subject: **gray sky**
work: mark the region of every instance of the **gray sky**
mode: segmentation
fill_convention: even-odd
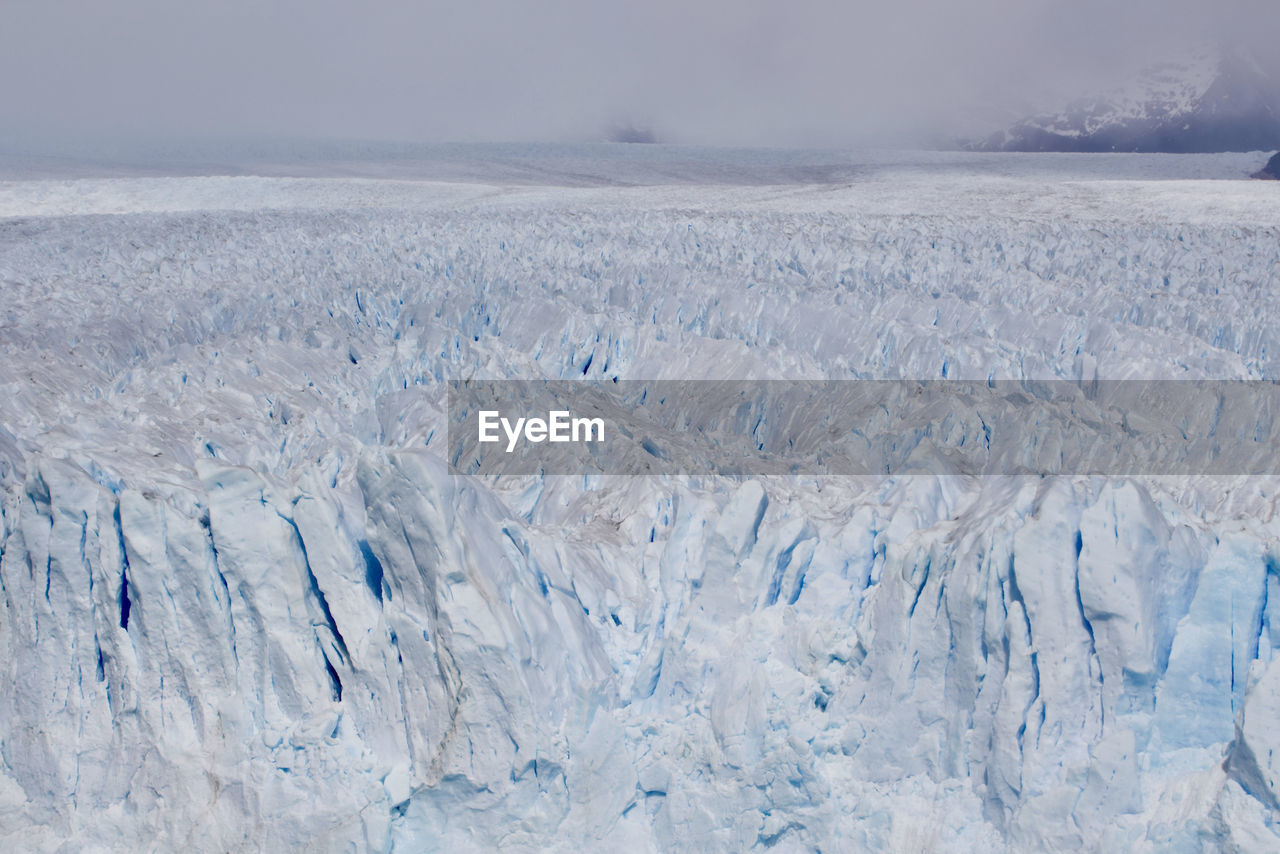
[[[84,141],[107,136],[269,135],[409,140],[581,140],[598,138],[612,122],[648,125],[667,141],[711,144],[850,145],[874,136],[965,131],[1073,92],[1082,94],[1155,57],[1175,56],[1199,39],[1235,42],[1280,33],[1280,4],[1271,0],[870,0],[840,3],[829,0],[644,0],[461,0],[438,2],[303,0],[114,0],[0,0],[0,133]]]

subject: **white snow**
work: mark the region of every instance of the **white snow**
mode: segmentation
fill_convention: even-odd
[[[1176,62],[1163,62],[1144,68],[1124,85],[1092,98],[1077,100],[1055,115],[1032,121],[1047,130],[1067,136],[1092,135],[1104,129],[1136,120],[1172,120],[1192,112],[1219,77],[1225,58],[1219,50],[1202,49],[1191,52]]]
[[[16,850],[884,850],[1276,850],[1280,708],[1280,522],[1275,478],[959,478],[450,477],[443,457],[444,381],[465,376],[552,378],[1278,378],[1280,198],[1269,183],[1243,181],[1256,156],[840,155],[839,180],[814,182],[766,157],[704,162],[667,184],[660,151],[627,164],[633,187],[563,186],[550,162],[546,182],[386,178],[206,177],[16,178],[0,183],[0,667],[0,839]]]

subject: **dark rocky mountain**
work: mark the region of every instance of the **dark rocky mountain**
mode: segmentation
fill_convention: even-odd
[[[654,144],[658,142],[657,135],[648,127],[631,123],[614,124],[608,129],[607,138],[609,142],[637,144]]]
[[[1026,118],[1010,128],[965,146],[975,150],[998,151],[1123,152],[1169,152],[1174,153],[1273,150],[1280,147],[1280,80],[1246,50],[1208,52],[1183,61],[1150,68],[1128,87],[1103,96],[1076,101],[1059,112]]]
[[[1280,180],[1280,153],[1273,155],[1264,167],[1258,172],[1252,177],[1271,180]]]

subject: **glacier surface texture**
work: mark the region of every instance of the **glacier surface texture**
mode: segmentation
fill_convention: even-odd
[[[1250,851],[1280,851],[1280,524],[1276,479],[1262,477],[453,477],[444,459],[445,382],[458,377],[588,379],[1280,379],[1280,198],[1269,183],[1240,181],[1257,157],[920,156],[840,165],[682,162],[678,152],[627,164],[630,186],[609,187],[577,161],[511,162],[494,177],[23,177],[0,183],[0,840],[13,851]]]

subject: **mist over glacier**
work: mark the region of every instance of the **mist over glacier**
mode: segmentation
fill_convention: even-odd
[[[1259,156],[846,155],[589,149],[454,153],[431,166],[366,162],[359,176],[51,177],[47,164],[0,187],[0,668],[0,838],[17,850],[517,850],[1275,851],[1280,790],[1280,533],[1274,477],[454,477],[445,461],[446,384],[457,377],[579,379],[1234,379],[1277,380],[1280,197],[1268,183],[1243,181]]]

